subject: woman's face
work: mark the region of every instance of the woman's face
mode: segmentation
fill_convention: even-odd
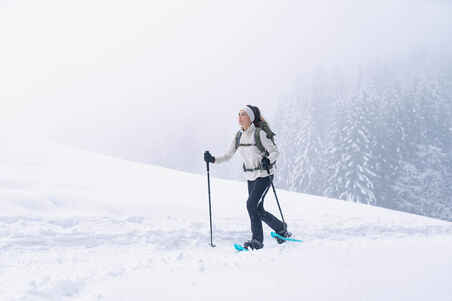
[[[245,110],[240,110],[239,115],[239,120],[238,118],[239,123],[242,128],[248,128],[251,123],[250,117],[248,115]]]

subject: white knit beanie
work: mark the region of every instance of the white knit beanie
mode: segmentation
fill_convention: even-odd
[[[255,118],[255,117],[254,113],[252,109],[246,105],[244,106],[243,106],[242,110],[244,110],[248,115],[250,119],[251,123],[253,123]]]

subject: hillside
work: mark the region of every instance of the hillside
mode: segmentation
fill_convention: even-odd
[[[47,142],[6,138],[0,153],[0,234],[0,300],[195,300],[243,298],[250,300],[299,300],[303,298],[314,300],[346,299],[351,300],[452,300],[450,273],[452,269],[452,223],[380,208],[280,190],[276,190],[290,228],[296,237],[304,240],[302,244],[289,243],[279,246],[269,235],[269,229],[265,228],[265,249],[248,253],[236,253],[232,245],[250,238],[249,222],[245,205],[247,194],[246,182],[227,181],[215,177],[216,166],[211,166],[215,248],[209,247],[209,224],[206,176],[187,173],[113,158]],[[265,200],[266,209],[278,214],[273,194],[269,192]]]

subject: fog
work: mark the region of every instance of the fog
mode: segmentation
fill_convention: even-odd
[[[300,74],[306,75],[320,66],[340,66],[346,69],[374,59],[387,60],[417,49],[440,48],[449,43],[451,7],[447,1],[314,1],[171,1],[62,1],[0,0],[0,124],[2,132],[26,139],[31,136],[54,140],[77,147],[130,160],[156,164],[193,172],[203,172],[202,152],[208,148],[214,154],[223,154],[238,127],[237,114],[243,104],[253,104],[260,107],[264,116],[271,122],[275,120],[278,104],[295,89]],[[234,177],[240,171],[239,164],[231,164],[216,173],[226,177]]]

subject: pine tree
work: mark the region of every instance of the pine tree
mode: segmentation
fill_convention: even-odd
[[[274,128],[277,135],[275,139],[276,142],[280,151],[280,155],[277,162],[275,170],[277,175],[275,178],[275,184],[282,188],[289,189],[291,181],[290,174],[294,165],[296,154],[296,149],[293,145],[294,138],[299,130],[299,118],[300,113],[299,107],[300,99],[296,97],[286,97],[280,105],[277,116],[279,116]]]
[[[341,170],[342,155],[345,151],[345,146],[342,142],[344,138],[341,131],[345,126],[346,107],[344,98],[338,95],[334,102],[336,106],[334,115],[331,121],[327,140],[327,144],[324,155],[327,162],[327,177],[326,186],[324,190],[324,195],[333,198],[338,198],[344,186],[342,179],[340,176]]]
[[[293,146],[296,151],[296,155],[294,164],[289,174],[290,182],[290,188],[297,191],[314,194],[322,194],[323,181],[321,172],[322,170],[322,145],[319,135],[315,133],[315,126],[312,115],[312,103],[308,101],[304,104],[304,108],[300,128],[295,138]]]
[[[372,139],[369,135],[369,125],[365,118],[370,115],[366,108],[368,96],[364,91],[362,91],[350,101],[347,114],[345,120],[345,125],[341,132],[341,141],[344,145],[338,167],[337,176],[339,191],[339,198],[356,202],[375,205],[376,199],[373,180],[376,176],[375,172],[372,168],[371,163],[373,156],[371,147],[372,143]]]
[[[449,201],[449,197],[444,194],[450,184],[441,166],[443,163],[446,155],[440,148],[429,145],[418,145],[416,152],[419,160],[415,163],[409,162],[403,162],[400,176],[393,187],[395,192],[394,196],[398,201],[395,208],[396,209],[422,215],[452,220],[452,207]]]

